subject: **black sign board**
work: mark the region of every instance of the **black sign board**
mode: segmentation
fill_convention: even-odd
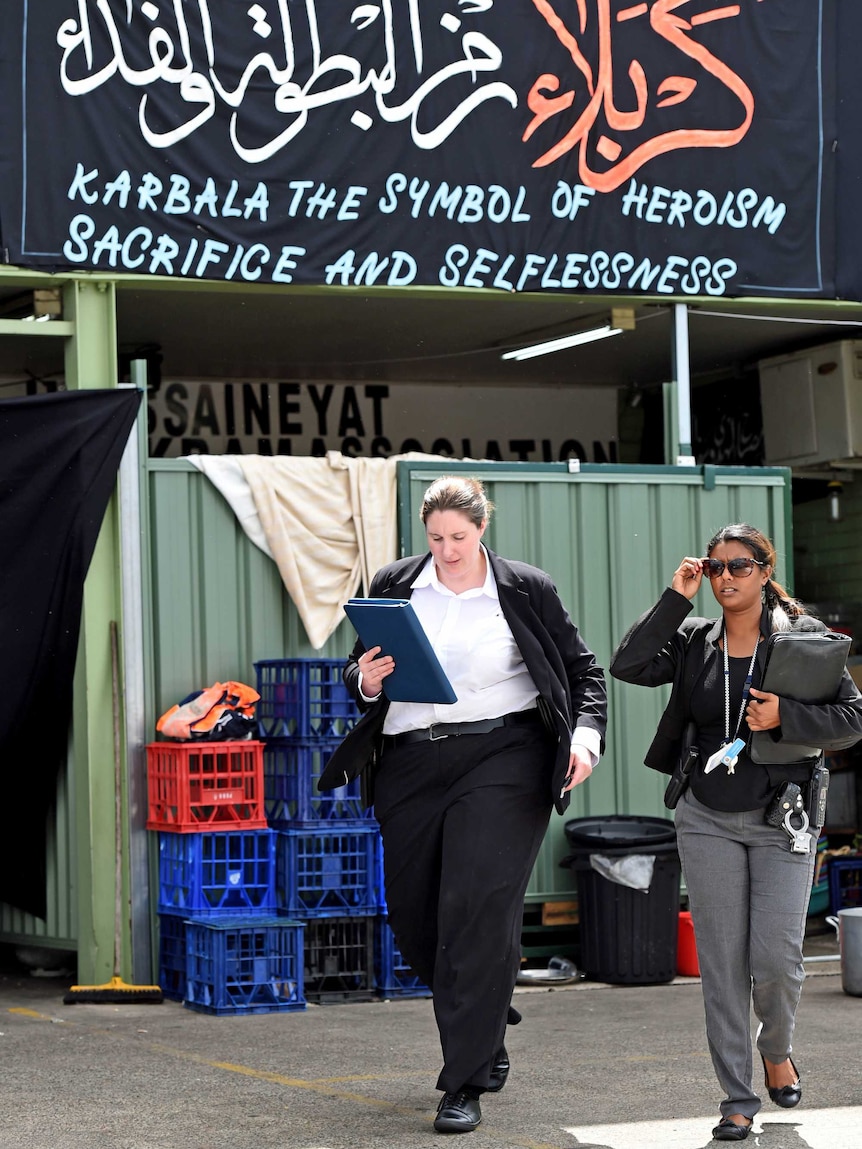
[[[4,258],[15,265],[256,283],[468,287],[589,294],[835,296],[835,0],[518,0],[242,0],[10,0],[4,7],[4,107],[0,159],[0,223]]]

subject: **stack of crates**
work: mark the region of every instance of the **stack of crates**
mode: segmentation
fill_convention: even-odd
[[[158,835],[159,983],[165,996],[197,1011],[221,1015],[304,1009],[303,981],[303,924],[275,914],[275,836],[266,821],[263,793],[263,743],[256,741],[155,742],[147,746],[148,813],[147,828]]]
[[[318,793],[316,784],[331,755],[360,715],[342,680],[343,659],[281,659],[256,662],[259,732],[264,744],[264,799],[267,822],[276,834],[275,900],[277,912],[305,923],[304,992],[309,1002],[364,1001],[382,994],[392,997],[402,984],[404,993],[427,993],[401,964],[386,918],[382,887],[382,848],[378,824],[363,807],[358,778],[333,791]]]

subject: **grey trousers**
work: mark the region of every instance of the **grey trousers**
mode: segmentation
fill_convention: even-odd
[[[776,1064],[789,1057],[796,1012],[804,978],[802,945],[814,866],[817,832],[814,827],[809,855],[790,853],[790,841],[784,830],[766,825],[763,810],[732,813],[713,810],[700,803],[688,790],[676,808],[675,819],[680,856],[688,892],[702,982],[708,1044],[715,1072],[726,1098],[719,1106],[722,1116],[739,1113],[752,1119],[762,1106],[752,1081],[751,1005],[760,1024],[755,1042],[760,1053]]]

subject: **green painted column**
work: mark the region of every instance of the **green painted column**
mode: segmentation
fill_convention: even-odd
[[[74,791],[77,851],[75,876],[78,925],[78,983],[86,986],[108,982],[114,971],[115,895],[115,784],[110,621],[121,619],[120,543],[117,498],[115,494],[109,504],[85,583],[81,628],[75,676],[72,756],[70,778]],[[70,282],[64,286],[64,319],[73,322],[74,333],[67,343],[65,369],[68,390],[114,388],[118,381],[115,293],[113,282],[87,279]],[[128,924],[122,921],[122,952],[127,952]],[[120,969],[120,976],[129,980],[129,969]],[[125,890],[121,905],[128,905]]]

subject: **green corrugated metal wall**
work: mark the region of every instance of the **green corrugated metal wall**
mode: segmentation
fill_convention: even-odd
[[[569,474],[565,464],[492,464],[450,465],[444,470],[481,475],[497,508],[487,541],[498,553],[532,562],[552,574],[562,597],[603,666],[628,625],[659,596],[683,553],[699,553],[714,530],[730,521],[751,520],[773,535],[781,558],[789,547],[788,473],[782,470],[584,466],[579,474]],[[158,715],[192,690],[226,678],[255,683],[254,661],[282,657],[344,657],[353,642],[353,631],[345,622],[320,652],[310,647],[295,609],[282,586],[275,564],[248,541],[225,500],[202,474],[183,460],[151,460],[148,465],[152,567],[153,654],[151,731]],[[577,791],[569,816],[635,813],[664,816],[662,778],[640,765],[660,712],[663,694],[610,682],[611,712],[607,754],[589,784]],[[416,512],[426,485],[444,469],[417,463],[399,463],[399,509],[403,553],[425,550],[424,534]],[[527,893],[533,902],[568,897],[573,887],[573,873],[558,866],[566,851],[562,818],[555,816]],[[713,614],[713,597],[705,592],[695,608]]]

